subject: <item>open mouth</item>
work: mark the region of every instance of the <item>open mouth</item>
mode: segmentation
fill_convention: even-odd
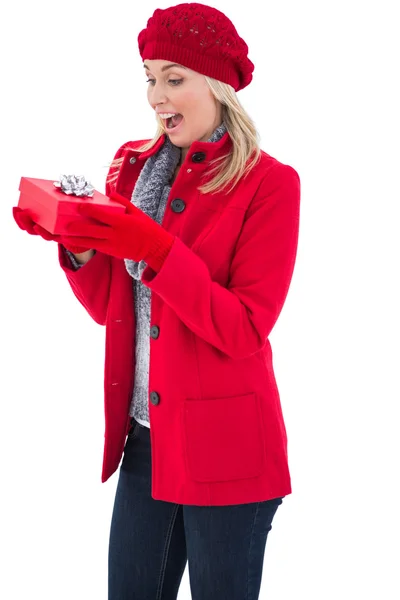
[[[181,114],[176,114],[176,115],[165,120],[166,130],[167,128],[168,133],[174,132],[180,127],[182,122],[183,122],[184,118]]]

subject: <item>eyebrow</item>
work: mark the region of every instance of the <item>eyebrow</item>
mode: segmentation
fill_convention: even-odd
[[[177,63],[171,63],[173,64],[166,65],[160,69],[163,72],[173,67],[179,67],[187,70],[188,69],[184,66]],[[143,67],[148,70],[150,71],[149,67],[145,64],[144,63]]]

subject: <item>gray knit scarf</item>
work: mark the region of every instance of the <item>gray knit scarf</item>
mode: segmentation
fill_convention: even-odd
[[[132,195],[131,202],[154,220],[161,225],[167,198],[171,188],[171,181],[176,168],[179,163],[181,155],[181,148],[174,145],[170,140],[168,136],[166,136],[165,142],[156,154],[148,158],[138,178]],[[147,265],[143,259],[139,262],[129,259],[124,259],[126,268],[129,274],[135,279],[140,280],[143,272]],[[222,138],[227,131],[224,123],[223,123],[215,129],[208,142],[215,142]]]

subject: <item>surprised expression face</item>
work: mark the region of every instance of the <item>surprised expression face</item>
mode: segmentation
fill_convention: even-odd
[[[179,147],[188,149],[194,141],[207,141],[217,126],[221,125],[221,105],[214,97],[203,75],[184,66],[164,60],[144,60],[144,66],[148,84],[147,95],[150,106],[161,116],[166,133],[173,144]]]

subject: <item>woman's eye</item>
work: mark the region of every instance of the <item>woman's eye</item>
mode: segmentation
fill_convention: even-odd
[[[172,80],[168,80],[168,83],[174,84],[172,85],[174,86],[178,85],[184,80],[180,79],[170,79]],[[149,79],[145,82],[152,84],[150,85],[154,85],[155,79]]]

